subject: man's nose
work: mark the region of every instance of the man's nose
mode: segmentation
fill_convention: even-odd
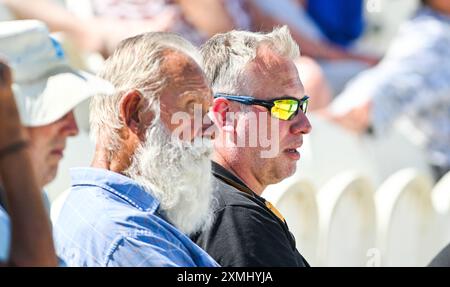
[[[69,137],[70,136],[75,136],[79,133],[79,129],[77,125],[75,117],[73,111],[71,111],[62,118],[62,133]]]
[[[297,115],[293,120],[294,121],[290,128],[292,134],[307,134],[311,132],[312,128],[310,121],[308,119],[305,114],[301,111],[300,110],[298,114]]]

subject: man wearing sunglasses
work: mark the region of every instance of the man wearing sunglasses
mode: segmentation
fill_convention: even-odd
[[[217,200],[214,223],[211,228],[193,236],[193,240],[204,249],[222,266],[308,266],[307,262],[296,249],[295,240],[281,214],[268,202],[260,196],[267,186],[278,182],[294,174],[300,155],[298,150],[302,144],[302,136],[310,132],[311,126],[306,116],[308,100],[293,60],[299,56],[299,48],[285,26],[266,34],[254,33],[242,31],[233,31],[212,37],[202,48],[205,72],[215,94],[212,110],[212,118],[218,129],[214,142],[213,169],[215,180],[215,195]],[[268,156],[263,156],[267,148],[261,139],[270,133],[270,143],[278,148]],[[249,135],[249,142],[241,140]],[[256,140],[251,137],[256,134]]]

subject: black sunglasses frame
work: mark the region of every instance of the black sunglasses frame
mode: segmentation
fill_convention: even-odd
[[[224,93],[215,93],[213,98],[217,98],[221,97],[247,105],[258,105],[267,108],[270,113],[272,109],[275,105],[274,101],[280,100],[284,100],[288,99],[290,100],[294,100],[298,102],[298,107],[291,118],[295,117],[298,113],[301,108],[303,103],[309,99],[309,96],[305,96],[300,99],[288,96],[276,98],[269,100],[264,100],[256,99],[250,96],[241,95],[237,95]],[[302,111],[306,116],[306,111]]]

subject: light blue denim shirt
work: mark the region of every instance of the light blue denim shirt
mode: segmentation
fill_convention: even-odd
[[[130,178],[108,170],[92,168],[71,168],[72,187],[54,227],[54,235],[57,253],[69,266],[177,266],[190,267],[201,266],[219,266],[210,256],[170,223],[158,212],[159,202],[151,195]]]

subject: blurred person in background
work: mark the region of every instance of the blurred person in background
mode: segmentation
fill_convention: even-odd
[[[291,36],[286,26],[265,34],[242,31],[234,31],[214,36],[203,45],[201,49],[205,63],[205,72],[215,94],[212,112],[215,123],[219,130],[214,140],[214,150],[212,167],[214,176],[214,193],[218,203],[214,210],[214,221],[211,227],[192,236],[193,240],[204,249],[222,266],[232,267],[267,266],[308,266],[307,262],[296,249],[295,239],[282,215],[267,201],[260,196],[268,185],[277,183],[294,174],[300,155],[298,151],[302,144],[304,135],[310,132],[311,126],[305,114],[308,100],[304,93],[304,89],[293,60],[299,57],[299,47]],[[268,135],[269,129],[273,155],[264,156],[263,134]],[[253,140],[257,140],[255,146],[249,145]],[[239,145],[240,139],[244,139],[244,145]],[[252,133],[255,137],[246,141]],[[249,132],[258,130],[257,134]]]
[[[425,0],[415,16],[405,23],[401,28],[382,61],[375,67],[360,74],[349,83],[341,94],[331,103],[329,108],[322,111],[322,115],[348,129],[357,133],[363,133],[371,129],[377,137],[381,137],[385,131],[391,128],[398,119],[405,119],[413,127],[415,137],[426,153],[430,165],[437,180],[450,170],[450,27],[450,2],[445,0]]]
[[[190,43],[176,34],[165,32],[150,32],[123,40],[105,64],[100,76],[115,85],[116,93],[112,95],[98,94],[92,98],[90,109],[91,130],[96,140],[96,148],[91,167],[71,169],[72,185],[55,224],[55,238],[58,255],[70,266],[217,266],[216,262],[186,236],[209,226],[212,219],[211,152],[207,130],[213,124],[202,121],[212,103],[212,94],[201,68],[202,58],[197,49]],[[172,119],[177,115],[183,115],[185,120],[180,122]],[[200,121],[199,125],[194,123],[194,116]]]
[[[41,194],[32,165],[30,153],[27,147],[30,141],[21,123],[11,88],[12,76],[8,66],[0,60],[0,266],[57,266],[57,258],[54,250],[50,223],[47,216]]]
[[[242,0],[152,0],[146,1],[134,0],[130,1],[92,0],[91,4],[93,17],[84,19],[72,13],[55,1],[45,0],[28,1],[24,0],[1,0],[0,2],[14,14],[18,19],[38,19],[44,21],[52,31],[62,31],[68,34],[81,49],[93,52],[99,52],[107,58],[121,40],[141,33],[153,31],[165,31],[178,33],[198,46],[215,33],[228,31],[233,28],[246,29],[250,27],[249,19],[243,11],[241,4]]]

